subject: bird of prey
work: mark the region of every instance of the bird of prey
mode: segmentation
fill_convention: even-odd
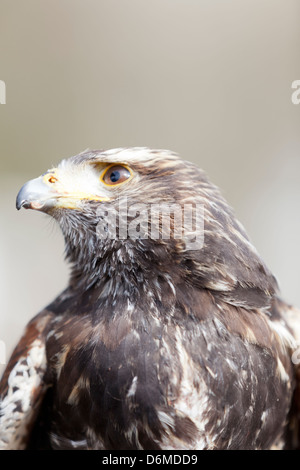
[[[65,237],[66,257],[71,265],[69,285],[56,299],[29,322],[7,365],[0,384],[0,449],[88,449],[111,450],[277,449],[298,447],[298,425],[300,397],[298,360],[293,360],[299,338],[300,313],[281,299],[277,282],[251,243],[244,229],[218,190],[198,167],[169,151],[143,148],[124,148],[105,151],[89,150],[67,159],[41,176],[26,183],[17,195],[17,207],[42,211],[57,220]],[[164,222],[161,207],[182,208],[181,218],[169,210],[169,232]],[[197,225],[197,207],[204,220]]]

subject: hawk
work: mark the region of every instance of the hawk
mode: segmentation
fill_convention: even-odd
[[[71,266],[69,285],[56,299],[29,322],[7,365],[0,384],[0,448],[5,449],[64,449],[137,450],[247,449],[298,448],[299,389],[297,361],[293,360],[299,336],[299,311],[282,301],[276,280],[259,255],[220,192],[197,166],[168,151],[143,148],[125,148],[106,151],[89,150],[65,160],[41,176],[26,183],[17,195],[17,207],[41,211],[54,218],[60,226],[65,239],[66,257]],[[174,206],[183,210],[181,217],[169,210],[169,232],[158,208]],[[204,219],[197,225],[197,207]]]

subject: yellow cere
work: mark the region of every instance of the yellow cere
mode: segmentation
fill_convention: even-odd
[[[78,209],[80,207],[79,202],[83,200],[87,200],[103,202],[111,200],[110,198],[105,196],[99,196],[80,190],[74,190],[70,186],[66,180],[64,185],[64,175],[61,173],[59,178],[58,174],[59,170],[55,169],[50,170],[43,175],[43,182],[59,195],[55,204],[56,208]]]

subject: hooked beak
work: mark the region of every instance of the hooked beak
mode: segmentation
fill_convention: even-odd
[[[22,208],[38,210],[46,213],[51,212],[51,209],[72,209],[81,210],[84,205],[84,201],[89,200],[102,202],[110,200],[107,196],[94,194],[89,192],[89,188],[83,187],[79,188],[77,183],[66,184],[62,181],[63,179],[58,170],[54,168],[41,176],[25,183],[18,193],[16,201],[16,206],[18,210]]]
[[[27,209],[32,209],[46,211],[53,207],[58,196],[57,191],[47,185],[44,180],[43,176],[39,177],[29,181],[23,185],[19,192],[17,196],[16,203],[16,207],[19,211],[23,207]]]

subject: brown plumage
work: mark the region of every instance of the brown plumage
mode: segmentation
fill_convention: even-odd
[[[115,449],[264,449],[297,446],[298,372],[290,357],[296,346],[299,319],[297,311],[280,300],[277,282],[260,257],[219,191],[196,166],[167,151],[132,148],[107,151],[88,151],[64,161],[41,177],[26,183],[18,195],[17,206],[44,211],[57,220],[65,236],[67,258],[72,267],[69,287],[31,321],[10,360],[0,384],[0,448]],[[162,204],[169,207],[193,208],[190,226],[170,211],[170,231],[166,233],[161,212]],[[201,208],[204,222],[204,233],[195,231],[197,208]],[[180,219],[180,236],[175,232]],[[192,244],[199,236],[200,246]]]

